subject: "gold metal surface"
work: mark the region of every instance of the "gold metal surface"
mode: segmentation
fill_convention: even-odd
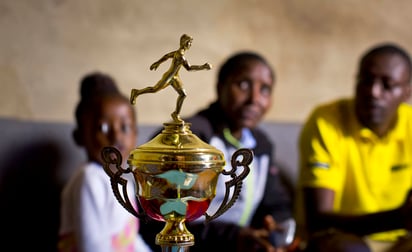
[[[153,86],[149,86],[145,88],[141,89],[132,89],[130,99],[131,104],[135,104],[138,96],[145,93],[154,93],[160,90],[165,88],[170,85],[174,88],[178,95],[175,111],[171,115],[175,122],[182,122],[180,115],[181,109],[183,102],[186,97],[186,93],[179,75],[179,71],[182,66],[188,71],[209,70],[213,67],[208,63],[201,65],[190,65],[184,56],[185,52],[191,47],[193,39],[192,37],[185,34],[183,34],[180,39],[180,46],[177,50],[170,52],[166,54],[161,58],[150,66],[150,70],[156,70],[160,64],[169,59],[173,59],[169,68],[163,75],[161,79]]]

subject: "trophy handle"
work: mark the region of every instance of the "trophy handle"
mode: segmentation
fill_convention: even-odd
[[[132,170],[129,166],[126,170],[121,167],[122,161],[122,157],[120,151],[113,147],[104,147],[101,152],[103,160],[103,167],[106,173],[109,175],[112,189],[116,198],[121,205],[129,212],[135,216],[139,218],[146,218],[146,214],[138,213],[131,203],[127,191],[127,180],[121,177],[123,174],[132,172]],[[139,211],[145,212],[142,207],[139,200],[137,200],[138,207]],[[111,169],[111,165],[114,165],[116,169],[116,173]],[[122,193],[120,193],[118,184],[122,186]]]
[[[204,214],[206,218],[205,221],[206,224],[218,217],[228,210],[235,202],[238,198],[242,187],[243,179],[249,174],[250,170],[249,164],[253,161],[253,152],[249,149],[241,148],[243,149],[239,149],[232,155],[231,162],[232,169],[229,171],[223,170],[222,173],[224,175],[229,175],[233,178],[229,181],[225,182],[226,189],[225,196],[220,206],[216,212],[211,216],[206,213]],[[236,173],[238,165],[239,166],[243,166],[243,170],[238,176]],[[234,187],[232,197],[229,201],[229,198],[231,187]],[[244,157],[240,160],[237,160],[240,156]]]

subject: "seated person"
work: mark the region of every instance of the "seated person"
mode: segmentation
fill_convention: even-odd
[[[257,127],[272,104],[272,95],[275,83],[275,77],[273,69],[263,57],[253,52],[243,52],[232,55],[221,67],[218,75],[217,88],[217,100],[207,108],[184,120],[186,122],[191,124],[190,130],[203,140],[222,151],[225,156],[227,166],[231,165],[230,158],[238,148],[247,148],[253,150],[254,158],[251,167],[251,171],[244,181],[239,198],[231,208],[220,216],[206,225],[203,217],[197,220],[186,224],[188,229],[195,236],[195,245],[189,248],[191,252],[204,251],[284,251],[287,245],[278,240],[278,244],[271,243],[269,238],[274,231],[280,229],[280,223],[287,220],[292,220],[292,202],[289,193],[280,179],[279,170],[275,165],[273,156],[274,146],[270,141],[268,136]],[[152,249],[156,249],[154,242],[156,233],[160,232],[165,223],[155,226],[153,221],[142,225],[142,234],[147,243],[152,243]],[[216,195],[209,209],[219,206],[224,197],[225,191],[225,180],[231,180],[220,174],[216,191]],[[152,234],[148,230],[152,228]]]
[[[307,231],[309,240],[307,251],[412,251],[412,247],[406,250],[404,246],[411,246],[411,240],[406,229],[412,228],[412,199],[409,195],[412,185],[412,107],[406,103],[411,94],[411,58],[405,50],[394,44],[382,44],[369,49],[361,58],[358,70],[354,97],[341,99],[316,107],[303,126],[299,140],[300,162],[300,185],[303,195]]]
[[[139,234],[139,220],[126,210],[116,199],[111,186],[110,177],[104,172],[101,152],[103,147],[116,147],[121,152],[124,162],[128,158],[130,151],[135,148],[137,137],[137,120],[134,109],[129,103],[129,99],[120,93],[114,80],[109,75],[98,73],[92,73],[82,78],[80,90],[81,98],[75,113],[77,126],[73,133],[74,139],[78,145],[83,147],[87,154],[88,160],[77,169],[65,186],[62,193],[61,208],[60,240],[58,245],[59,251],[100,252],[114,252],[124,251],[147,252],[151,251]],[[133,185],[128,195],[135,195]]]

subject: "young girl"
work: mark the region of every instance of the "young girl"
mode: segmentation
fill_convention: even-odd
[[[130,151],[135,147],[137,138],[137,129],[135,112],[130,104],[129,99],[120,93],[113,79],[109,76],[99,73],[94,73],[85,77],[81,82],[80,92],[81,98],[75,112],[77,126],[73,133],[73,137],[77,144],[85,149],[88,159],[73,175],[66,185],[62,193],[61,212],[61,219],[59,235],[59,251],[102,252],[132,252],[137,251],[142,252],[151,251],[141,238],[138,232],[139,223],[137,218],[124,209],[116,199],[112,190],[109,177],[105,172],[102,165],[101,151],[103,147],[110,146],[117,148],[121,153],[124,161],[128,158]],[[133,181],[129,181],[131,191],[128,195],[135,195]]]

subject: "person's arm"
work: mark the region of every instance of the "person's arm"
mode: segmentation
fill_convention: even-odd
[[[186,61],[184,61],[184,64],[183,64],[186,70],[191,71],[205,70],[209,70],[213,67],[208,63],[206,63],[202,65],[191,65]]]
[[[183,55],[181,56],[182,60],[182,64],[184,68],[188,71],[208,70],[209,70],[213,67],[208,63],[205,63],[201,65],[191,65],[186,59]]]
[[[160,64],[167,60],[168,59],[173,57],[175,53],[176,52],[171,52],[164,55],[164,56],[157,61],[153,63],[150,67],[150,70],[156,70]]]
[[[93,171],[85,170],[85,176],[78,186],[76,196],[76,201],[79,205],[76,208],[77,215],[75,227],[80,251],[87,252],[97,251],[108,252],[111,250],[111,231],[108,223],[107,206],[104,206],[104,195],[105,190],[97,177],[93,177]]]
[[[261,202],[252,221],[253,225],[261,226],[264,216],[268,214],[272,216],[275,220],[275,221],[279,222],[288,218],[292,217],[292,201],[290,192],[283,181],[281,180],[278,167],[273,166],[269,169],[273,170],[268,172],[266,186],[264,194]]]
[[[411,197],[408,196],[403,206],[397,209],[371,214],[354,216],[337,214],[332,212],[335,193],[332,190],[324,188],[304,188],[304,204],[306,211],[306,217],[308,228],[311,233],[322,230],[331,229],[336,229],[360,235],[365,235],[373,233],[397,229],[406,228],[405,215],[411,207]]]
[[[267,173],[261,175],[266,177],[266,183],[262,198],[252,220],[252,226],[258,227],[262,227],[264,219],[266,215],[271,215],[276,222],[280,222],[289,218],[292,217],[292,192],[293,188],[288,188],[287,185],[281,176],[281,167],[275,160],[275,144],[268,140],[270,138],[259,130],[254,130],[253,133],[258,144],[255,150],[255,156],[260,158],[264,156],[269,158],[267,165]],[[262,170],[265,167],[261,167]],[[283,169],[287,169],[284,166]]]
[[[284,237],[284,236],[288,230],[282,230],[281,224],[285,221],[290,219],[294,219],[292,212],[292,193],[280,177],[278,166],[272,166],[267,176],[267,181],[264,195],[253,217],[252,224],[253,229],[248,231],[264,234],[267,233],[267,237],[264,236],[255,240],[263,247],[275,246],[283,249],[286,243],[287,249],[290,246],[296,246],[295,241],[296,237],[293,238],[292,244],[287,244],[285,239],[279,240],[279,237]],[[251,234],[249,236],[254,236],[259,237],[255,235]],[[273,222],[272,226],[269,222]]]
[[[264,248],[269,248],[273,249],[273,246],[284,247],[284,243],[279,240],[279,239],[283,234],[280,227],[283,222],[293,217],[292,210],[292,188],[288,188],[286,183],[281,177],[281,173],[280,166],[275,163],[273,155],[274,153],[274,144],[268,141],[267,142],[268,137],[259,131],[254,131],[255,137],[259,143],[255,150],[256,157],[269,156],[269,161],[266,174],[261,174],[261,176],[266,176],[265,188],[263,192],[262,198],[253,216],[249,230],[242,230],[241,234],[248,231],[250,232],[245,234],[252,238],[254,238],[255,242]],[[278,236],[275,240],[273,235]]]

